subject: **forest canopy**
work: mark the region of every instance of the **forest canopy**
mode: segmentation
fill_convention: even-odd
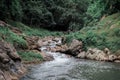
[[[50,30],[61,30],[63,31],[70,30],[72,31],[79,30],[84,27],[88,25],[91,21],[95,22],[99,20],[102,16],[102,15],[107,14],[105,15],[110,14],[120,11],[120,0],[25,0],[0,0],[0,13],[1,15],[0,20],[4,20],[5,21],[10,20],[22,22],[25,24],[32,26],[46,28]]]

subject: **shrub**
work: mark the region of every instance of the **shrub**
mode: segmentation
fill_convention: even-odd
[[[120,37],[120,28],[117,28],[113,30],[115,36]]]
[[[93,31],[88,31],[86,34],[86,40],[85,38],[87,45],[96,45],[98,37]]]

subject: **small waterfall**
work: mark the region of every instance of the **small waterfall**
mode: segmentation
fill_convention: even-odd
[[[43,46],[39,49],[44,52],[53,56],[54,60],[53,62],[57,62],[55,63],[60,62],[67,62],[65,61],[69,60],[67,55],[57,52],[52,52],[47,49],[48,48],[54,48],[58,45],[63,43],[62,42],[60,38],[57,42],[55,41],[53,41],[49,42],[49,45]]]

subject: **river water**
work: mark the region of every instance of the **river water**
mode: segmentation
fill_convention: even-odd
[[[69,57],[64,54],[59,53],[47,52],[49,54],[53,55],[54,59],[53,61],[46,62],[41,64],[29,67],[29,73],[20,79],[21,80],[120,80],[120,64],[116,63],[104,62],[94,61],[90,60],[76,59],[72,57]]]

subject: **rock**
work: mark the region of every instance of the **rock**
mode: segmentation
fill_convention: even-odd
[[[104,49],[104,53],[106,53],[108,55],[112,54],[111,53],[109,49],[107,48]]]
[[[5,22],[0,20],[0,26],[7,26],[7,24]]]
[[[104,61],[108,61],[109,60],[108,55],[101,50],[100,50],[96,48],[92,49],[91,48],[89,49],[88,50],[86,54],[86,57],[89,59],[93,59],[91,60],[95,59],[93,60]]]
[[[29,50],[39,48],[38,45],[38,43],[39,37],[34,36],[30,37],[27,36],[23,38],[27,41],[27,45]]]
[[[23,66],[21,62],[21,58],[20,57],[17,53],[15,49],[11,44],[4,41],[0,41],[0,80],[14,80],[10,77],[14,75],[12,74],[15,74],[14,77],[19,77],[24,74],[24,73],[26,70]],[[23,73],[18,73],[21,71]],[[17,78],[16,80],[18,80]]]
[[[113,54],[109,55],[109,61],[113,62],[113,61],[117,59],[117,56]]]
[[[74,39],[71,43],[67,50],[65,52],[66,54],[70,54],[71,55],[76,56],[81,52],[82,52],[83,45],[82,42]]]
[[[67,45],[66,44],[64,45],[60,45],[50,49],[52,50],[50,51],[54,52],[58,52],[65,53],[68,49]]]
[[[108,61],[109,59],[107,54],[106,56],[106,54],[102,52],[98,54],[96,58],[96,60],[101,61]]]
[[[118,55],[117,58],[117,60],[120,60],[120,55]]]
[[[90,49],[92,48],[88,49],[87,54],[86,52],[86,57],[89,59],[93,59],[91,60],[96,59],[97,55],[95,51],[97,50],[95,49]]]
[[[44,52],[40,52],[40,53],[45,61],[50,61],[54,59],[52,55],[48,54],[47,54]]]
[[[66,52],[68,50],[68,46],[66,44],[64,45],[59,46],[62,48],[56,52],[59,52],[63,53]]]
[[[53,56],[49,54],[45,54],[47,55],[44,57],[43,57],[45,61],[49,61],[54,60]]]
[[[85,59],[86,57],[86,52],[84,51],[80,53],[77,55],[77,58]]]
[[[120,60],[116,60],[113,62],[120,63]]]
[[[18,35],[23,35],[22,31],[18,28],[16,27],[10,27],[11,31]]]
[[[61,41],[61,38],[56,38],[58,37],[52,39],[54,40],[52,41],[59,42],[60,39]]]

